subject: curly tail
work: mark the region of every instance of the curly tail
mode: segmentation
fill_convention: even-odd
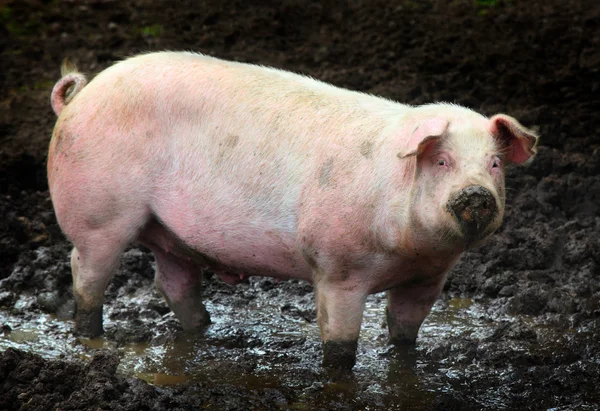
[[[75,65],[67,57],[63,61],[61,67],[61,73],[62,77],[55,85],[51,94],[51,105],[56,115],[58,116],[64,108],[81,89],[83,89],[87,83],[87,79],[84,74],[80,73]]]

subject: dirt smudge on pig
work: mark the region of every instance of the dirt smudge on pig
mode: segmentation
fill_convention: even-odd
[[[331,181],[334,165],[334,158],[330,156],[322,166],[321,166],[318,179],[320,188],[326,187],[331,185]]]
[[[239,137],[240,136],[231,134],[224,140],[223,145],[224,148],[232,149],[236,147],[239,141]]]
[[[217,164],[221,163],[225,158],[230,157],[233,149],[238,145],[239,141],[239,135],[229,134],[223,141],[219,143],[217,158]]]
[[[61,119],[60,123],[56,127],[52,136],[50,154],[51,152],[52,157],[58,155],[63,155],[68,156],[68,151],[72,146],[74,141],[74,137],[72,132],[64,130],[67,119]]]
[[[371,159],[373,156],[373,146],[374,146],[373,142],[369,141],[365,141],[361,143],[360,147],[360,151],[361,155],[367,159]]]

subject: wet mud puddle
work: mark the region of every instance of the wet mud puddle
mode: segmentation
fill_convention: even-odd
[[[491,318],[487,308],[471,300],[455,298],[438,302],[422,327],[417,348],[395,349],[387,345],[387,328],[384,323],[385,294],[370,296],[367,302],[359,343],[357,362],[352,376],[331,376],[320,367],[321,354],[318,326],[310,314],[302,313],[311,309],[311,296],[304,296],[293,302],[291,311],[277,299],[261,297],[260,290],[256,290],[257,295],[243,308],[207,301],[207,308],[211,314],[212,324],[202,336],[187,335],[177,330],[172,313],[166,313],[158,323],[154,337],[148,341],[133,343],[117,343],[108,337],[93,339],[78,338],[72,335],[73,323],[44,314],[16,317],[0,311],[0,324],[4,325],[0,340],[0,351],[10,347],[32,352],[47,358],[88,361],[97,349],[117,351],[121,358],[119,369],[123,374],[136,377],[158,386],[175,386],[189,382],[204,382],[233,385],[247,390],[270,388],[294,391],[295,401],[287,406],[293,409],[309,409],[315,399],[325,400],[362,397],[375,406],[421,407],[431,403],[436,395],[457,389],[453,383],[492,371],[484,369],[472,361],[466,361],[461,351],[466,341],[484,341],[496,332],[498,321],[510,322],[518,320],[507,316]],[[107,331],[130,328],[130,320],[114,320],[105,315],[105,327]],[[502,405],[502,400],[491,395],[488,405]],[[139,307],[140,300],[131,302]]]

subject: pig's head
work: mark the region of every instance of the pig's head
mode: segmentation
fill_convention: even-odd
[[[487,237],[500,226],[504,214],[505,198],[505,166],[525,163],[536,154],[537,135],[517,122],[514,118],[501,114],[495,115],[489,119],[474,113],[461,116],[432,115],[418,122],[418,126],[413,130],[406,148],[397,155],[400,159],[413,162],[414,174],[409,206],[410,224],[418,242],[453,248],[469,248]]]

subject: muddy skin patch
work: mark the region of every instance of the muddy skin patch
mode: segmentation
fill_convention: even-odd
[[[360,146],[360,152],[362,156],[368,159],[372,158],[373,144],[372,142],[368,141],[364,141]]]
[[[219,142],[218,155],[217,162],[220,163],[229,152],[238,145],[239,140],[239,136],[231,134],[220,143]]]
[[[177,302],[170,300],[165,292],[161,291],[161,293],[174,313],[184,331],[188,333],[195,333],[202,332],[208,325],[212,324],[210,314],[206,309],[204,305],[201,301],[201,295],[189,297],[181,301]]]
[[[326,307],[326,295],[323,293],[319,293],[317,288],[316,298],[317,308],[318,313],[317,314],[317,319],[321,333],[323,339],[323,330],[325,329],[325,325],[329,323],[328,313]],[[318,282],[315,278],[315,284],[318,284]]]
[[[61,154],[66,156],[69,149],[72,145],[74,140],[72,133],[68,131],[64,131],[61,123],[61,127],[56,129],[53,135],[52,139],[52,143],[54,147],[53,154]]]
[[[223,147],[229,148],[233,148],[236,147],[239,141],[239,136],[235,135],[228,135],[228,136],[223,143]]]
[[[334,160],[333,157],[331,157],[327,159],[327,160],[323,165],[320,170],[319,177],[319,187],[321,188],[330,185],[330,181],[332,173]]]
[[[388,307],[387,306],[385,311],[386,319],[390,336],[389,337],[389,343],[396,346],[406,346],[415,345],[420,325],[416,326],[404,326],[396,325],[396,321]]]
[[[75,321],[76,324],[75,329],[75,334],[81,336],[92,338],[98,337],[104,333],[102,321],[103,310],[102,307],[89,310],[81,308],[81,305],[78,301],[76,310]]]
[[[349,268],[345,267],[341,269],[340,274],[340,278],[343,282],[348,280],[350,276],[350,272]],[[357,286],[353,286],[349,289],[353,289]],[[343,288],[346,290],[349,288]]]
[[[350,370],[355,364],[356,360],[357,340],[350,341],[327,341],[323,343],[323,366],[329,368],[344,370]]]

